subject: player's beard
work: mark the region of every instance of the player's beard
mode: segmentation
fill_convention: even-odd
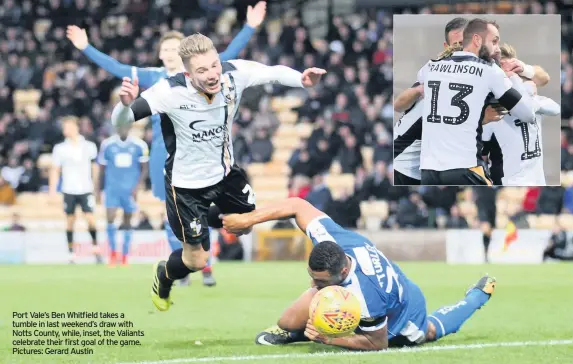
[[[493,61],[493,58],[491,53],[489,49],[484,45],[482,45],[479,50],[478,53],[478,57],[486,61],[491,62]]]

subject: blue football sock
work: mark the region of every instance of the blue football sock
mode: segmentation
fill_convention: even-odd
[[[126,229],[128,230],[124,230],[124,234],[123,249],[122,254],[123,252],[123,256],[127,256],[129,254],[131,242],[132,240],[133,230],[131,229]]]
[[[483,306],[489,300],[489,295],[478,289],[473,289],[467,294],[465,298],[454,305],[450,306],[445,306],[435,311],[432,315],[428,316],[428,320],[433,323],[436,328],[436,340],[449,334],[457,332],[463,324],[466,321],[473,315],[475,311]]]
[[[164,223],[164,227],[167,235],[167,239],[172,251],[182,248],[181,242],[178,239],[175,235],[168,222],[169,221],[165,221]]]
[[[116,251],[116,231],[117,229],[114,223],[107,225],[107,230],[108,240],[110,248],[110,253],[112,253]]]

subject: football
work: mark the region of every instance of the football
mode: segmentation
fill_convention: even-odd
[[[323,335],[330,337],[338,337],[347,336],[354,332],[359,323],[361,315],[361,307],[357,298],[348,290],[339,286],[329,286],[322,289],[316,293],[311,302],[309,310],[309,316],[312,323],[316,330]]]

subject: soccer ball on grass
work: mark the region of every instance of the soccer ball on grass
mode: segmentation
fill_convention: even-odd
[[[310,319],[313,325],[320,334],[330,337],[338,337],[347,336],[354,332],[359,323],[361,315],[361,307],[357,298],[348,290],[339,286],[329,286],[322,289],[315,294],[310,304],[309,313]]]

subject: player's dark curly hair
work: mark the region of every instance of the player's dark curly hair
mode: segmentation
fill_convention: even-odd
[[[334,242],[330,241],[324,241],[314,246],[309,257],[309,268],[313,271],[327,271],[332,275],[339,275],[346,262],[346,256],[342,248]]]

